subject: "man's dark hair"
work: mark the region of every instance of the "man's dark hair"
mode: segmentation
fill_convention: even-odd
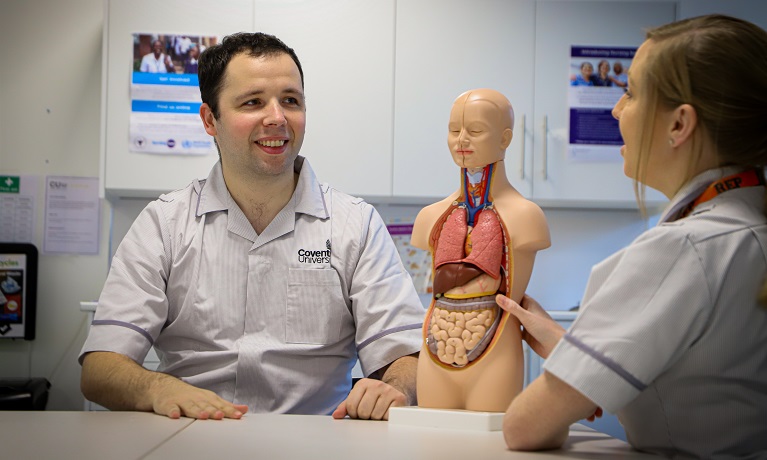
[[[297,66],[301,77],[301,84],[303,89],[304,81],[303,70],[295,51],[275,36],[262,33],[249,33],[241,32],[226,36],[220,44],[213,45],[201,53],[198,63],[198,76],[202,102],[209,105],[215,118],[219,118],[219,96],[223,83],[223,79],[226,68],[231,59],[238,54],[245,53],[252,57],[273,56],[284,53],[290,56]]]

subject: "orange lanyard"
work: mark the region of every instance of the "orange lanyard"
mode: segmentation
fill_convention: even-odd
[[[762,176],[753,169],[728,176],[714,182],[707,187],[701,195],[700,195],[681,212],[679,218],[685,217],[696,207],[702,203],[706,202],[721,194],[730,190],[741,188],[764,185]]]

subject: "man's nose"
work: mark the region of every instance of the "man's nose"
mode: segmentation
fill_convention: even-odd
[[[280,126],[286,124],[286,120],[283,108],[278,101],[272,101],[267,107],[267,115],[264,120],[265,124],[270,125],[276,125]]]

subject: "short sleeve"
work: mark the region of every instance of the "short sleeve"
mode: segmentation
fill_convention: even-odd
[[[79,358],[80,362],[86,353],[96,351],[108,351],[123,354],[141,363],[165,324],[168,312],[168,302],[165,292],[169,269],[170,254],[169,235],[159,202],[151,202],[139,215],[122,241],[112,260],[112,264],[99,300],[93,322]]]
[[[544,364],[545,369],[572,386],[601,407],[613,413],[625,406],[661,374],[678,360],[682,353],[700,336],[711,314],[713,303],[701,260],[695,247],[684,232],[674,227],[656,227],[638,238],[632,245],[593,268],[582,303],[581,313]]]
[[[356,327],[356,339],[359,358],[364,376],[368,375],[400,357],[418,352],[421,344],[421,331],[425,311],[416,292],[411,278],[402,263],[392,239],[381,218],[373,208],[366,204],[361,209],[358,220],[360,240],[360,250],[359,259],[354,269],[350,286],[350,296]]]

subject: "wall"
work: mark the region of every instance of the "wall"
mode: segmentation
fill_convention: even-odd
[[[98,176],[103,5],[101,0],[3,0],[0,4],[0,93],[3,109],[0,113],[0,172],[40,175]],[[40,376],[48,378],[52,383],[48,410],[79,410],[83,403],[79,388],[79,366],[75,360],[85,337],[85,315],[79,309],[79,301],[97,299],[107,271],[111,240],[114,248],[146,201],[138,200],[103,201],[100,253],[94,256],[40,255],[37,338],[34,342],[0,340],[0,378]],[[555,309],[569,309],[579,301],[591,266],[631,240],[648,226],[635,211],[560,209],[544,209],[551,228],[553,246],[539,255],[528,292],[546,306]],[[421,206],[384,203],[377,205],[384,217],[414,216]],[[40,248],[43,217],[41,198],[38,207],[36,245]],[[688,2],[682,2],[682,15],[703,13]],[[724,3],[707,1],[704,7],[711,11]],[[751,2],[730,2],[746,12]],[[762,13],[759,18],[750,18],[766,26]],[[109,231],[114,219],[114,232]]]
[[[99,140],[103,6],[101,0],[3,0],[0,9],[0,98],[4,105],[0,118],[0,172],[38,175],[99,176]],[[96,298],[106,275],[110,205],[104,201],[102,211],[101,252],[96,256],[42,255],[39,260],[37,339],[31,342],[0,340],[0,378],[40,376],[53,382],[48,407],[57,411],[82,408],[82,397],[79,391],[79,366],[75,360],[85,336],[85,315],[79,311],[79,300]],[[41,247],[41,232],[43,221],[42,198],[38,203],[36,246]],[[41,179],[40,196],[44,196]]]

